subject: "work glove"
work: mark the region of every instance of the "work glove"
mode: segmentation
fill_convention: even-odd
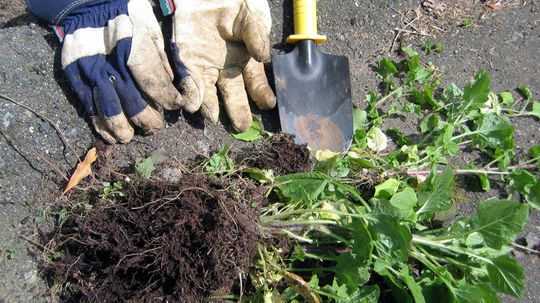
[[[185,105],[187,99],[197,99],[198,90],[186,71],[177,64],[181,90],[185,97],[173,85],[173,73],[164,50],[164,42],[161,29],[153,13],[152,7],[148,0],[26,0],[29,10],[54,26],[55,30],[63,41],[61,60],[62,68],[73,89],[82,102],[97,132],[109,143],[127,143],[134,137],[133,125],[139,127],[146,133],[152,133],[163,127],[165,123],[161,114],[145,100],[150,100],[169,110],[177,109]]]
[[[223,101],[224,106],[234,128],[239,131],[247,130],[252,125],[252,115],[249,106],[247,92],[260,109],[267,110],[275,107],[276,98],[268,83],[262,62],[270,60],[270,43],[269,34],[271,26],[270,10],[266,0],[161,0],[162,6],[165,13],[173,11],[173,7],[167,5],[173,2],[177,9],[173,18],[173,39],[172,44],[173,52],[182,59],[198,90],[198,94],[191,94],[186,106],[192,109],[200,107],[200,111],[205,118],[216,123],[219,118],[218,88]]]

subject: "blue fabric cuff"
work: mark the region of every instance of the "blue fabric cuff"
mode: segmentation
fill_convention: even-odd
[[[25,0],[27,6],[30,12],[36,16],[52,25],[59,25],[65,16],[69,14],[74,10],[79,7],[109,2],[113,2],[116,0]]]

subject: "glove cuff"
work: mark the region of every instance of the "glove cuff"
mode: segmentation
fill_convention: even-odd
[[[25,0],[27,6],[29,11],[36,16],[43,20],[52,25],[59,25],[63,18],[68,15],[74,10],[80,7],[90,5],[106,2],[110,2],[110,0]]]

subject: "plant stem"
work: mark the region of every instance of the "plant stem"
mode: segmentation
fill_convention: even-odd
[[[378,101],[375,106],[377,108],[383,103],[391,97],[397,93],[403,90],[403,87],[401,86],[397,88]]]
[[[514,166],[507,167],[507,171],[502,171],[498,168],[472,169],[457,169],[453,171],[454,174],[459,175],[477,174],[498,175],[508,175],[514,170],[519,169],[523,169],[527,170],[536,168],[536,164],[528,164],[532,161],[528,161]],[[384,176],[389,177],[393,177],[398,175],[417,176],[423,176],[430,175],[432,171],[428,170],[407,170],[403,171],[399,171],[389,172]],[[444,171],[439,170],[435,173],[440,174]],[[535,157],[534,161],[538,160]]]
[[[332,210],[324,209],[310,209],[312,210],[299,209],[281,213],[274,215],[268,216],[261,218],[261,223],[265,224],[271,221],[282,220],[295,215],[302,215],[311,213],[318,214],[318,213],[323,214],[333,214],[343,216],[353,217],[360,218],[364,218],[367,216],[363,215],[350,213]],[[294,222],[302,222],[300,221],[291,221]],[[313,222],[312,220],[308,222]]]

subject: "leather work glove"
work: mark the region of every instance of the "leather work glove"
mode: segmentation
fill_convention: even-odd
[[[270,41],[271,17],[267,0],[161,0],[162,8],[165,14],[172,12],[174,8],[167,4],[173,3],[177,9],[173,18],[173,49],[184,62],[188,72],[196,83],[199,92],[186,102],[190,108],[198,107],[205,118],[216,123],[219,117],[218,88],[227,113],[235,129],[242,132],[252,125],[252,115],[249,106],[247,92],[259,108],[265,110],[275,108],[276,98],[268,83],[262,62],[270,59]]]
[[[165,123],[160,113],[146,102],[145,98],[158,104],[168,110],[177,109],[186,105],[186,99],[197,99],[198,90],[185,69],[178,71],[182,96],[172,83],[174,76],[164,50],[164,42],[161,29],[153,13],[152,5],[147,0],[26,0],[29,10],[34,14],[51,24],[63,42],[61,61],[62,68],[72,87],[82,102],[85,110],[89,114],[97,132],[109,143],[127,143],[134,137],[134,125],[139,127],[146,133],[152,133],[163,127]],[[198,109],[191,107],[191,112]]]

